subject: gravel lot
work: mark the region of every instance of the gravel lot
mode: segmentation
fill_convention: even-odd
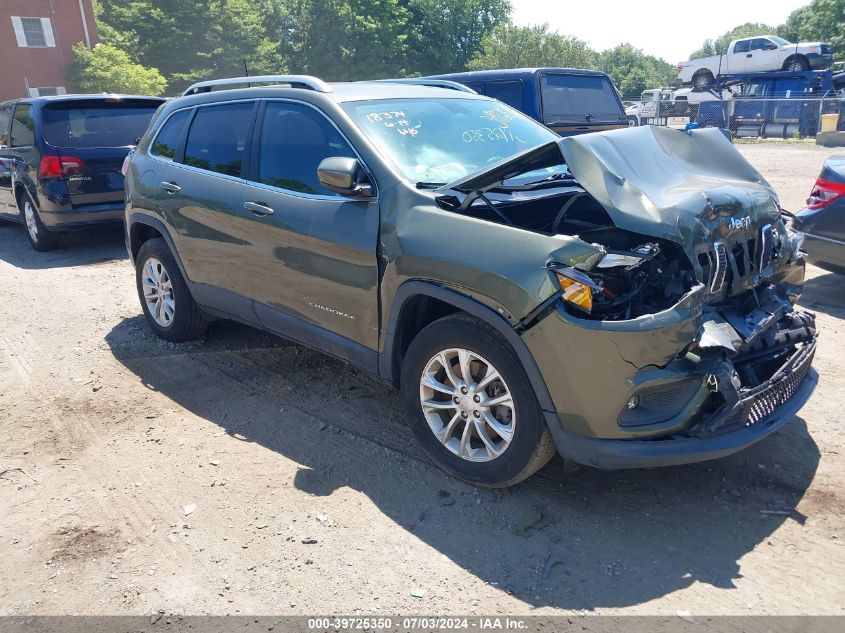
[[[530,482],[502,492],[480,491],[449,478],[427,462],[402,421],[397,394],[347,365],[293,344],[232,324],[214,324],[204,342],[170,345],[155,339],[142,320],[119,228],[72,234],[58,252],[38,255],[26,245],[23,227],[0,224],[0,541],[0,614],[147,614],[160,610],[182,614],[553,614],[586,612],[628,614],[842,614],[845,610],[845,469],[841,434],[845,417],[845,376],[840,355],[845,346],[845,279],[811,268],[801,304],[817,312],[822,338],[815,364],[822,378],[814,398],[784,430],[734,457],[694,466],[619,472],[584,469],[567,473],[558,458]],[[829,151],[807,144],[770,143],[737,146],[777,187],[786,209],[799,208]]]

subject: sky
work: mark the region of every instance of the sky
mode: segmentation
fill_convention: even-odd
[[[736,26],[748,22],[760,22],[773,25],[781,24],[793,10],[809,4],[810,0],[710,0],[704,2],[675,2],[620,1],[544,0],[511,0],[513,22],[518,25],[549,23],[550,27],[563,35],[573,35],[588,42],[592,48],[601,51],[627,41],[648,54],[662,58],[672,64],[686,60],[690,52],[698,48],[705,39],[717,37]],[[646,17],[645,13],[651,13],[653,17]]]

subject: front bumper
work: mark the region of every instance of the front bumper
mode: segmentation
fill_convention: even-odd
[[[830,67],[833,61],[833,54],[820,54],[816,53],[814,54],[809,54],[806,56],[811,70],[824,70]]]
[[[560,454],[565,458],[581,464],[608,470],[679,465],[720,458],[738,452],[759,441],[784,426],[798,412],[811,396],[818,382],[817,374],[811,366],[816,344],[814,339],[812,344],[796,352],[801,358],[794,369],[777,380],[753,390],[740,399],[734,407],[720,412],[716,417],[717,429],[703,435],[679,434],[663,438],[644,440],[611,440],[584,437],[564,431],[554,419],[547,420]]]
[[[578,463],[606,469],[675,465],[718,458],[740,450],[769,435],[791,419],[811,395],[818,379],[811,366],[816,347],[814,315],[795,311],[786,296],[787,285],[758,292],[756,308],[749,312],[707,307],[704,313],[693,292],[669,311],[630,322],[583,322],[576,324],[559,309],[523,335],[547,383],[557,411],[546,412],[548,424],[562,457]],[[725,314],[730,324],[718,315]]]
[[[778,430],[791,419],[809,398],[815,388],[818,379],[815,370],[811,369],[799,389],[787,403],[777,409],[775,413],[758,424],[743,426],[719,435],[706,438],[692,437],[676,437],[659,440],[605,440],[585,437],[567,433],[551,420],[547,421],[554,437],[560,454],[565,458],[581,464],[609,470],[680,465],[720,458],[740,451]]]

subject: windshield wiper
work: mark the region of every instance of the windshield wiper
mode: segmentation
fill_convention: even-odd
[[[571,174],[564,172],[558,172],[547,177],[537,180],[529,181],[520,185],[524,186],[542,184],[549,183],[557,181],[575,181],[575,178]]]
[[[440,187],[445,185],[447,183],[435,182],[430,182],[420,181],[415,184],[417,189],[436,189]]]

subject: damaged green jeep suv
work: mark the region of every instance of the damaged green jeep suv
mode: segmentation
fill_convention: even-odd
[[[784,226],[775,192],[718,131],[641,127],[562,138],[500,102],[459,90],[385,82],[328,84],[309,76],[230,79],[200,84],[160,108],[135,153],[126,160],[126,236],[145,318],[160,337],[177,342],[201,336],[209,318],[231,319],[290,338],[348,361],[400,389],[408,423],[432,460],[454,476],[485,486],[508,486],[531,476],[557,452],[575,462],[608,469],[688,463],[727,455],[756,442],[788,422],[813,391],[817,378],[811,366],[817,340],[813,315],[793,308],[805,274],[799,235]],[[230,88],[245,81],[277,85]]]

